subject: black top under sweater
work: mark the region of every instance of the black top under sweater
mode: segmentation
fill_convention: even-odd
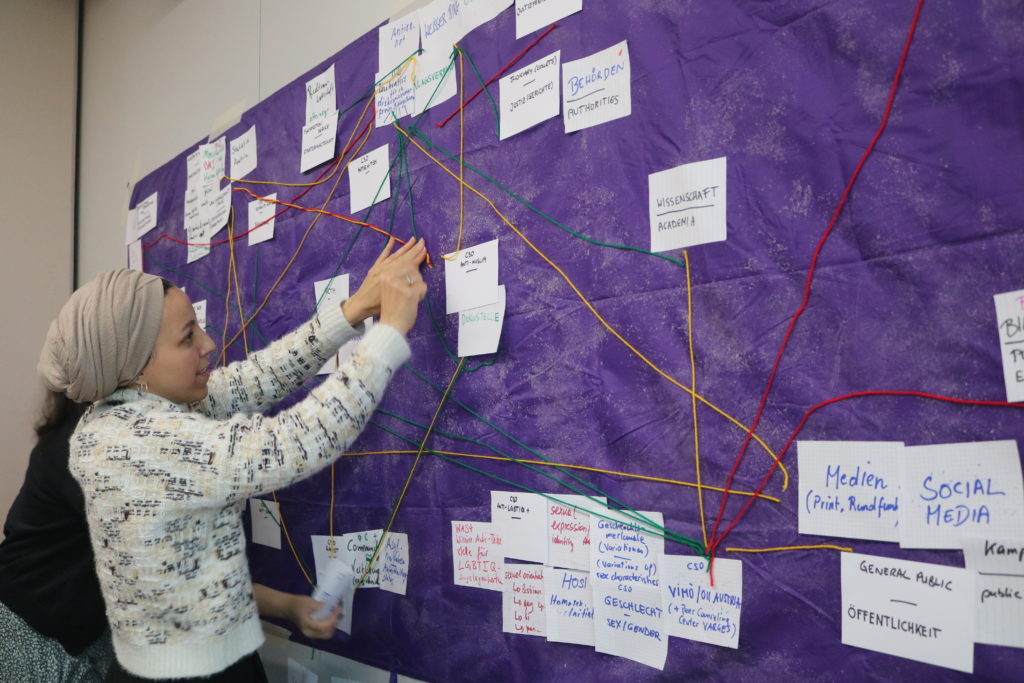
[[[10,509],[4,527],[5,538],[0,545],[0,601],[41,634],[57,640],[70,655],[77,655],[108,629],[104,605],[94,567],[81,489],[68,470],[69,440],[81,411],[77,411],[57,429],[43,436],[32,451],[24,483]]]

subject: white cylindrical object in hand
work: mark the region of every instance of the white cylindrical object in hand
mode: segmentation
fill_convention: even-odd
[[[326,577],[316,588],[312,595],[313,599],[321,603],[322,607],[312,615],[314,619],[325,619],[339,603],[351,604],[351,598],[354,593],[354,572],[345,562],[337,561],[332,564]]]

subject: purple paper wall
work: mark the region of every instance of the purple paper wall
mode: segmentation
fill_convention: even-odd
[[[648,248],[647,175],[687,162],[728,157],[728,240],[690,249],[698,392],[746,425],[752,421],[789,319],[800,303],[811,256],[858,161],[879,124],[915,7],[915,2],[590,1],[532,48],[520,67],[559,49],[564,63],[628,39],[632,73],[632,116],[567,135],[559,118],[499,142],[491,103],[482,94],[465,111],[465,161],[522,199],[471,171],[466,177],[571,279],[602,316],[651,361],[686,385],[690,380],[684,269],[641,251]],[[1024,288],[1024,5],[930,0],[924,6],[889,122],[820,256],[809,304],[783,357],[757,433],[772,449],[780,450],[810,406],[852,392],[892,389],[996,401],[1005,400],[992,294]],[[664,672],[587,648],[502,633],[500,594],[452,585],[451,520],[489,520],[490,490],[512,488],[430,454],[421,460],[393,528],[409,535],[411,564],[407,596],[369,589],[357,592],[354,633],[316,646],[396,672],[432,681],[527,680],[960,679],[962,674],[840,644],[839,556],[833,550],[736,556],[744,561],[744,606],[738,651],[672,638]],[[467,192],[463,244],[500,239],[500,281],[507,287],[507,317],[495,363],[461,375],[427,445],[435,450],[537,457],[487,423],[553,461],[695,482],[690,396],[652,371],[605,330],[564,281],[476,197]],[[404,148],[409,173],[392,173],[392,198],[358,217],[407,237],[415,224],[439,265],[426,272],[434,324],[424,308],[410,337],[414,355],[389,388],[381,408],[420,424],[429,424],[456,364],[441,345],[455,351],[456,316],[445,316],[443,270],[438,255],[454,249],[460,199],[456,183],[416,149]],[[964,406],[904,397],[870,397],[839,402],[812,415],[800,439],[902,441],[912,445],[1022,438],[1021,410]],[[408,454],[342,458],[335,467],[333,512],[327,471],[277,494],[298,554],[312,567],[310,535],[348,532],[384,527],[413,461]],[[254,107],[226,135],[230,139],[256,124],[260,165],[248,178],[307,183],[323,169],[298,173],[305,82],[333,62],[340,96],[339,149],[352,131],[378,64],[375,30]],[[384,240],[372,231],[325,216],[315,224],[297,258],[247,332],[256,349],[305,321],[313,309],[313,282],[343,271],[359,282]],[[764,490],[782,503],[756,502],[722,546],[759,547],[838,542],[865,553],[962,566],[961,552],[903,551],[893,544],[798,536],[795,447],[784,460],[794,478],[786,492],[777,472]],[[145,269],[184,285],[194,300],[207,298],[210,334],[239,331],[237,310],[225,318],[229,249],[225,244],[188,266],[185,246],[165,239],[145,250]],[[293,210],[277,218],[275,240],[254,247],[235,245],[243,310],[254,311],[293,255],[313,217]],[[700,539],[700,513],[695,489],[582,472],[580,476],[635,509],[661,510],[670,531]],[[159,227],[144,238],[150,244],[161,232],[182,240],[185,157],[192,147],[136,184],[132,201],[160,192]],[[460,41],[484,78],[489,78],[537,36],[516,40],[512,8]],[[723,487],[745,433],[704,407],[699,422],[703,482]],[[253,577],[285,591],[310,591],[291,552],[251,545]],[[417,126],[451,168],[459,147],[459,120],[436,127],[457,105],[457,97],[428,112]],[[1024,671],[1022,651],[977,645],[974,670],[980,679],[1013,680]],[[568,492],[517,464],[475,460],[467,463],[538,491]],[[348,181],[316,186],[298,202],[348,215]],[[771,461],[752,444],[732,486],[755,490]],[[352,451],[416,449],[376,426],[369,426]],[[364,153],[386,143],[395,160],[405,139],[390,127],[372,131]],[[419,443],[423,429],[379,413],[374,421]],[[710,527],[722,498],[709,491],[703,499]],[[249,197],[235,192],[234,210],[244,224]],[[287,199],[296,188],[248,186]],[[722,529],[746,500],[730,497]],[[640,248],[632,252],[583,241],[566,228],[599,242]],[[230,360],[245,355],[241,339],[229,348]],[[465,80],[468,93],[480,86],[471,70]],[[686,554],[687,548],[667,542],[666,552]]]

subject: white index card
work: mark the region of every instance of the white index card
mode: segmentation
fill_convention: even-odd
[[[503,632],[524,635],[545,636],[546,630],[544,583],[545,567],[533,564],[516,564],[505,562],[503,570]]]
[[[419,49],[420,31],[418,17],[414,12],[401,18],[388,23],[378,28],[378,72],[386,73],[397,67]]]
[[[714,564],[714,586],[711,585],[711,575],[708,570],[708,562],[704,557],[690,556],[662,555],[660,559],[662,594],[665,611],[665,628],[668,635],[725,647],[738,648],[743,594],[741,561],[730,559],[715,559]]]
[[[186,189],[184,204],[183,224],[188,244],[187,251],[187,263],[191,263],[208,254],[210,250],[209,241],[203,229],[202,210],[202,191],[201,187]]]
[[[379,83],[375,96],[375,126],[379,128],[390,125],[398,120],[412,113],[415,105],[415,82],[413,78],[413,69],[407,66],[402,70],[394,74],[378,73],[375,78],[375,82]]]
[[[398,532],[389,532],[386,536],[380,554],[381,558],[378,562],[380,569],[380,588],[392,592],[402,595],[406,594],[409,566],[409,547],[407,534]]]
[[[127,212],[125,228],[125,244],[127,245],[141,238],[138,232],[138,215],[137,208],[132,208]]]
[[[305,123],[307,124],[331,118],[336,119],[336,116],[331,116],[331,112],[337,112],[337,101],[335,89],[335,74],[333,63],[322,73],[306,82],[306,114]]]
[[[353,214],[374,204],[389,198],[391,189],[390,183],[388,150],[389,146],[385,144],[361,156],[353,161],[349,167],[350,193],[350,212]]]
[[[500,79],[499,84],[500,114],[500,139],[504,140],[558,114],[560,106],[559,90],[560,80],[560,50]]]
[[[423,56],[443,56],[446,60],[451,52],[453,44],[458,42],[466,33],[465,24],[465,16],[462,12],[462,3],[454,3],[449,0],[435,0],[417,11],[420,31],[420,39],[423,50]]]
[[[995,441],[906,447],[900,459],[901,496],[900,515],[900,546],[906,548],[960,549],[962,537],[993,536],[1024,537],[1024,487],[1016,440]]]
[[[974,654],[974,573],[966,569],[844,552],[841,556],[842,609],[842,643],[957,670],[972,674]]]
[[[136,240],[128,245],[128,262],[127,267],[141,272],[143,271],[143,252],[142,241],[141,238]]]
[[[1024,402],[1024,290],[999,294],[994,296],[998,326],[998,333],[1006,392],[1008,402]]]
[[[200,187],[202,183],[201,176],[201,146],[196,148],[193,152],[187,155],[186,160],[186,190]]]
[[[506,291],[504,285],[498,285],[498,299],[496,303],[462,311],[459,313],[458,342],[458,356],[463,357],[493,353],[497,351],[505,315],[506,301]]]
[[[549,641],[570,643],[593,646],[595,642],[594,633],[594,606],[589,572],[551,567],[544,567],[544,585],[546,628],[546,636]]]
[[[125,244],[129,244],[140,238],[155,227],[157,223],[158,201],[158,192],[155,192],[139,202],[135,208],[129,212],[126,228],[126,240]]]
[[[562,109],[565,134],[631,115],[630,62],[627,40],[581,59],[563,63],[562,72]]]
[[[330,278],[314,282],[314,302],[317,310],[331,306],[340,306],[349,296],[349,274],[345,273]],[[330,374],[337,370],[339,363],[339,354],[337,353],[327,361],[317,374]]]
[[[547,506],[545,497],[533,493],[496,491],[491,490],[491,522],[501,529],[504,557],[543,564],[547,562]]]
[[[504,563],[501,530],[498,526],[488,522],[462,521],[452,521],[452,548],[454,579],[454,585],[482,588],[502,592]]]
[[[248,245],[252,246],[274,238],[275,217],[277,212],[277,206],[274,202],[277,198],[277,192],[266,195],[267,202],[262,199],[254,199],[248,203]]]
[[[140,235],[144,234],[153,228],[157,226],[158,200],[158,192],[155,192],[139,202],[136,208],[138,215],[138,223],[137,227]]]
[[[356,582],[361,582],[358,587],[363,588],[379,587],[380,579],[380,556],[374,559],[373,567],[367,568],[383,533],[382,529],[346,533],[341,536],[342,544],[337,556],[351,568]]]
[[[652,252],[663,252],[724,240],[727,236],[726,197],[727,162],[725,157],[712,159],[685,164],[649,175],[649,214]]]
[[[455,64],[449,56],[451,48],[444,50],[436,50],[432,52],[425,52],[417,61],[414,82],[414,104],[411,114],[417,116],[427,109],[438,105],[454,97],[457,92]]]
[[[798,441],[799,533],[894,542],[899,542],[899,457],[903,444],[899,442]]]
[[[317,599],[325,592],[333,598],[338,599],[342,612],[336,628],[351,634],[355,586],[359,577],[354,575],[351,566],[341,555],[343,544],[343,536],[323,536],[315,535],[311,537],[314,556],[314,565],[317,582],[317,589],[312,596]]]
[[[595,611],[595,647],[597,651],[628,658],[663,670],[667,652],[668,635],[665,631],[659,571],[659,558],[664,552],[664,539],[646,531],[652,527],[661,528],[665,525],[661,512],[640,512],[630,513],[608,510],[592,524],[591,568]]]
[[[199,187],[214,185],[219,189],[221,180],[225,174],[225,163],[226,153],[225,138],[222,136],[214,141],[199,145],[199,162],[200,166],[199,181]]]
[[[582,0],[516,0],[516,39],[521,38],[526,35],[582,10]]]
[[[192,304],[195,313],[198,326],[205,331],[207,324],[207,300],[200,300]]]
[[[976,642],[1002,646],[1024,648],[1024,537],[1005,539],[981,537],[962,540],[966,569],[978,572],[975,593],[976,615]]]
[[[499,297],[498,282],[498,240],[494,239],[471,247],[464,248],[458,252],[445,255],[444,259],[445,267],[446,312],[448,314],[496,303]]]
[[[232,187],[230,183],[219,189],[216,183],[204,187],[204,193],[200,208],[203,225],[204,236],[208,241],[226,225],[231,213],[231,201]]]
[[[252,497],[249,501],[251,517],[252,542],[281,550],[281,533],[278,521],[280,517],[279,506],[277,502],[264,500]]]
[[[242,178],[255,169],[257,165],[257,147],[256,128],[254,123],[245,133],[230,141],[230,148],[231,178]]]
[[[300,165],[300,172],[305,172],[333,158],[334,154],[337,128],[337,111],[333,110],[322,117],[303,126],[302,135]]]
[[[607,510],[605,498],[600,497],[593,499],[579,495],[553,495],[547,500],[548,512],[548,564],[552,566],[588,571],[590,567],[591,527],[596,517],[592,517],[586,510],[602,513]]]

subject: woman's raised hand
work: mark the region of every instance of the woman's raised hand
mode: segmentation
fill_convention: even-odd
[[[343,303],[342,308],[346,318],[353,325],[359,324],[367,317],[378,315],[381,322],[395,328],[404,335],[410,330],[416,319],[419,303],[424,297],[427,289],[418,268],[427,256],[424,241],[414,238],[392,254],[395,239],[391,238],[368,272],[366,277],[355,294]]]

